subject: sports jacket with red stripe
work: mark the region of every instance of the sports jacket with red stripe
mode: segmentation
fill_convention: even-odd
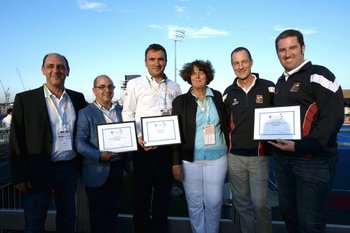
[[[254,140],[254,108],[264,108],[272,106],[273,102],[275,87],[274,83],[264,79],[260,79],[258,74],[254,73],[256,79],[255,83],[247,94],[242,88],[237,85],[237,77],[234,81],[233,84],[226,88],[224,92],[224,102],[229,114],[230,126],[231,130],[230,137],[230,153],[243,156],[247,156],[270,155],[272,146],[269,144]]]
[[[343,93],[340,85],[337,81],[333,73],[323,66],[314,65],[309,61],[298,70],[296,70],[287,78],[285,73],[279,78],[276,84],[276,91],[274,103],[276,107],[287,106],[300,106],[302,140],[295,141],[295,153],[285,153],[288,155],[302,157],[329,157],[337,155],[337,143],[336,141],[338,132],[344,121],[344,104]]]

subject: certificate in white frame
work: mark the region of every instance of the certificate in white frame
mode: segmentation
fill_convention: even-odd
[[[141,117],[141,127],[143,138],[145,142],[144,146],[146,147],[155,146],[159,146],[177,144],[181,144],[181,138],[180,134],[178,116],[176,115],[171,115],[169,116],[165,116],[145,117]]]
[[[286,107],[281,107],[261,108],[255,109],[254,132],[254,140],[273,140],[277,139],[300,140],[301,138],[300,110],[300,106],[290,106]]]
[[[98,146],[100,151],[108,151],[116,153],[135,151],[139,148],[138,147],[136,132],[136,125],[134,121],[127,122],[121,122],[102,124],[97,125]]]

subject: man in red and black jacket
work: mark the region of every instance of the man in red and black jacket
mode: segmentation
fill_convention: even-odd
[[[228,156],[230,186],[233,192],[233,203],[239,215],[242,232],[247,233],[251,232],[268,233],[272,233],[271,218],[271,210],[268,204],[269,156],[263,156],[269,154],[267,149],[273,147],[267,143],[254,140],[254,112],[256,108],[262,108],[271,107],[273,103],[275,86],[273,82],[259,78],[258,74],[251,73],[253,61],[249,50],[243,47],[239,47],[231,52],[231,61],[234,72],[237,76],[232,85],[227,88],[224,93],[224,100],[230,119],[230,150]]]
[[[287,106],[300,106],[301,119],[301,140],[296,141],[286,140],[278,140],[271,142],[277,149],[275,160],[276,177],[277,179],[280,209],[287,228],[289,232],[325,232],[328,206],[327,202],[331,184],[336,172],[337,159],[337,148],[336,137],[344,119],[344,101],[341,87],[332,72],[322,66],[314,65],[309,61],[304,59],[305,46],[302,33],[296,30],[289,29],[281,33],[275,40],[276,51],[281,64],[285,70],[276,85],[276,93],[274,103],[276,107]]]

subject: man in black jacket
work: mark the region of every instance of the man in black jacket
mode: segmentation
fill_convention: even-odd
[[[54,191],[57,214],[56,215],[56,231],[62,233],[73,233],[75,226],[75,196],[77,185],[76,151],[73,147],[73,139],[76,132],[76,119],[79,110],[87,105],[83,94],[64,88],[65,78],[69,75],[69,66],[65,56],[55,53],[44,56],[42,67],[42,72],[46,77],[46,83],[39,88],[17,94],[15,98],[10,135],[10,159],[13,183],[22,195],[25,220],[25,232],[44,232],[45,221],[52,191]]]
[[[269,157],[263,155],[268,155],[267,143],[260,142],[253,139],[254,131],[254,109],[259,108],[268,107],[272,106],[274,94],[274,84],[270,81],[259,78],[258,74],[251,73],[251,69],[253,61],[249,50],[243,47],[239,47],[231,52],[231,61],[234,72],[237,76],[232,85],[227,88],[224,93],[225,104],[229,113],[231,132],[231,147],[228,155],[229,173],[229,179],[233,195],[233,202],[239,216],[242,232],[247,233],[259,232],[260,233],[269,233],[272,231],[271,220],[271,210],[268,203]]]
[[[302,140],[295,141],[289,140],[279,140],[271,142],[277,149],[277,154],[275,158],[275,167],[278,189],[280,209],[288,231],[292,233],[305,232],[325,232],[328,206],[328,197],[333,179],[336,171],[337,157],[337,148],[336,137],[344,119],[344,101],[341,87],[333,74],[326,67],[314,65],[309,61],[304,59],[305,46],[302,33],[296,30],[289,29],[281,33],[275,40],[276,51],[281,64],[285,70],[276,85],[275,107],[288,106],[300,106]]]

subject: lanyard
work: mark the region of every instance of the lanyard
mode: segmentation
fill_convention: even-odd
[[[156,89],[152,84],[150,79],[146,76],[146,78],[148,82],[150,89],[157,95],[159,95],[160,94],[159,90]],[[168,90],[167,80],[165,78],[164,84],[165,82],[165,88],[163,88],[163,89],[165,93],[165,96]]]
[[[107,114],[106,113],[102,107],[103,106],[99,105],[96,101],[94,103],[97,108],[102,112],[104,117],[106,121],[106,123],[110,123],[117,122],[117,115],[115,110],[113,107],[113,116],[112,118]]]
[[[167,104],[166,100],[168,89],[167,79],[164,80],[165,86],[163,89],[164,93],[163,104],[164,108],[167,109]],[[146,76],[146,78],[148,82],[150,88],[156,95],[160,95],[160,94],[159,90],[155,88],[152,84],[150,79]]]
[[[51,97],[53,95],[51,95],[49,90],[45,84],[44,86],[44,90],[51,106],[55,111],[56,112],[60,122],[61,126],[64,126],[65,120],[65,110],[67,109],[68,101],[68,96],[64,94],[63,99],[64,97],[64,105],[62,114],[62,118],[59,112],[57,107],[53,101]]]
[[[201,102],[197,99],[196,102],[198,106],[204,114],[205,113],[206,113],[207,123],[208,125],[210,122],[210,117],[209,108],[210,108],[209,104],[209,100],[206,98],[205,97],[206,103],[206,107],[205,109]]]

